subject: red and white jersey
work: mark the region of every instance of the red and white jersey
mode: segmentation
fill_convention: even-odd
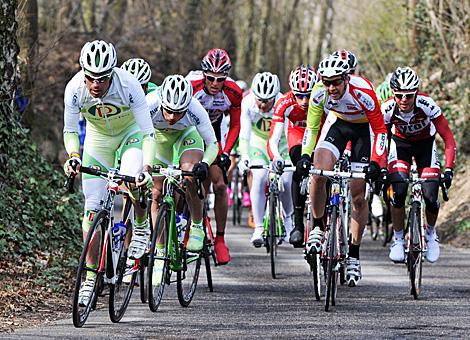
[[[284,123],[288,123],[287,130],[287,136],[289,149],[296,145],[300,145],[301,144],[306,125],[307,115],[307,110],[304,110],[298,105],[293,93],[290,91],[284,95],[275,103],[270,134],[268,142],[268,152],[271,159],[275,158],[282,158],[280,154],[278,146],[282,136],[285,130]]]
[[[416,96],[414,108],[411,112],[405,113],[400,111],[393,97],[382,104],[381,109],[385,123],[390,130],[392,135],[404,140],[413,141],[413,142],[431,138],[438,132],[443,139],[445,144],[446,167],[450,168],[454,167],[456,145],[454,138],[447,121],[440,108],[433,99],[424,93],[418,92]]]
[[[384,167],[386,163],[385,143],[387,132],[380,109],[380,105],[376,96],[373,86],[369,80],[360,76],[350,75],[349,81],[342,97],[337,100],[330,97],[324,85],[320,82],[314,86],[310,99],[307,125],[307,129],[304,139],[302,153],[311,154],[315,147],[319,132],[321,128],[321,120],[327,110],[329,115],[334,115],[340,119],[352,123],[369,123],[374,135],[374,140],[372,150],[371,160],[375,161]]]
[[[223,151],[224,152],[229,154],[237,140],[240,130],[240,125],[241,103],[243,96],[242,91],[233,79],[227,78],[221,91],[214,96],[209,94],[205,90],[204,82],[205,80],[202,71],[200,74],[193,72],[187,79],[191,81],[193,88],[193,95],[202,105],[206,110],[212,123],[219,142],[221,142],[222,137],[220,131],[221,122],[224,115],[230,115],[230,125]]]

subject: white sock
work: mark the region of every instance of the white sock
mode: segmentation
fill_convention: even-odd
[[[436,226],[432,225],[427,224],[426,229],[426,233],[429,235],[431,235],[435,233],[435,227]]]
[[[403,229],[399,231],[395,231],[394,229],[394,238],[398,240],[399,239],[403,240],[404,238],[404,233]]]

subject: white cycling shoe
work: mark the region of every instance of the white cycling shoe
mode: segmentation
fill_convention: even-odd
[[[261,247],[264,243],[264,227],[255,227],[254,231],[251,237],[250,242],[257,248]]]
[[[346,260],[347,269],[346,278],[347,283],[349,287],[353,287],[357,286],[358,283],[362,277],[360,261],[357,259],[352,257],[348,257]]]
[[[401,263],[405,261],[405,240],[400,238],[401,239],[394,239],[394,241],[390,248],[390,251],[389,256],[390,260],[397,263]]]
[[[135,260],[141,258],[145,252],[148,246],[150,233],[151,233],[150,228],[142,227],[143,226],[134,225],[133,233],[131,241],[128,250],[128,257]],[[147,222],[145,222],[147,227]]]
[[[324,236],[324,232],[318,227],[316,227],[310,231],[307,242],[307,252],[312,253],[320,253],[321,251],[322,245],[322,241]]]
[[[432,235],[426,234],[426,242],[427,246],[426,259],[428,262],[433,263],[437,261],[439,257],[440,253],[440,246],[438,237],[435,231]]]
[[[81,285],[79,292],[78,302],[80,307],[85,307],[89,304],[94,288],[95,283],[95,279],[86,279]]]

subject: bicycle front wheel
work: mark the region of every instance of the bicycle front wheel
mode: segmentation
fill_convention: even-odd
[[[236,225],[238,221],[238,212],[239,206],[238,208],[239,198],[239,172],[236,165],[236,167],[233,171],[232,192],[232,219],[233,225]]]
[[[279,237],[278,226],[278,222],[277,209],[278,199],[272,192],[269,197],[269,225],[268,232],[269,230],[268,241],[271,264],[271,270],[272,278],[276,280],[276,275],[275,262],[277,254],[277,238]]]
[[[79,262],[76,278],[73,302],[73,323],[75,327],[82,327],[85,323],[91,311],[95,306],[98,295],[98,288],[103,276],[103,272],[99,272],[97,268],[101,262],[102,252],[105,242],[104,243],[105,232],[109,222],[109,215],[107,211],[101,210],[96,216],[92,226],[88,232]],[[85,281],[93,281],[92,291],[88,299],[80,298],[80,288],[84,285]]]
[[[147,272],[148,290],[148,297],[149,307],[152,312],[156,312],[161,302],[166,284],[169,277],[169,261],[168,252],[170,220],[171,209],[169,205],[164,203],[160,206],[155,226],[153,230],[151,244],[149,252]]]
[[[183,247],[181,256],[182,262],[182,270],[177,272],[177,287],[178,299],[182,307],[188,307],[193,298],[196,291],[199,275],[201,263],[201,254],[189,252],[185,247]]]
[[[407,261],[409,278],[410,288],[410,294],[413,295],[414,299],[417,299],[421,291],[422,265],[423,256],[422,255],[424,247],[423,246],[423,240],[421,232],[420,217],[420,208],[419,203],[413,203],[409,213],[409,239],[408,256]]]
[[[338,272],[336,267],[337,267],[338,262],[336,257],[337,253],[337,232],[338,214],[337,207],[333,205],[330,219],[330,223],[326,255],[327,255],[326,262],[326,273],[325,277],[326,281],[325,306],[325,311],[329,310],[330,302],[333,307],[335,305],[336,293],[336,287]]]

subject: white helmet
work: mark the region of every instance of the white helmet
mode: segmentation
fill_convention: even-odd
[[[403,67],[405,68],[398,67],[394,72],[390,79],[390,86],[394,91],[399,90],[417,90],[420,82],[419,78],[415,72],[409,67]]]
[[[330,55],[321,61],[318,68],[319,73],[323,77],[331,77],[348,74],[349,70],[348,61],[343,59],[339,56]]]
[[[269,72],[264,72],[262,73],[257,73],[254,78],[252,82],[251,89],[256,97],[263,100],[271,99],[275,97],[279,93],[280,89],[280,82],[278,76],[273,74]]]
[[[191,101],[193,91],[191,83],[182,76],[180,75],[170,75],[165,78],[161,86],[159,94],[162,103],[162,107],[170,111],[177,112],[185,111],[188,107]]]
[[[150,66],[144,59],[140,58],[132,58],[121,64],[121,68],[126,70],[135,76],[139,81],[142,86],[148,83],[151,77],[151,71]]]
[[[82,68],[90,72],[97,74],[103,73],[108,71],[115,67],[117,62],[116,53],[114,46],[110,43],[100,40],[96,40],[91,42],[87,42],[82,48],[79,61]]]
[[[236,83],[241,89],[244,93],[247,89],[248,91],[248,84],[243,80],[237,80]]]

